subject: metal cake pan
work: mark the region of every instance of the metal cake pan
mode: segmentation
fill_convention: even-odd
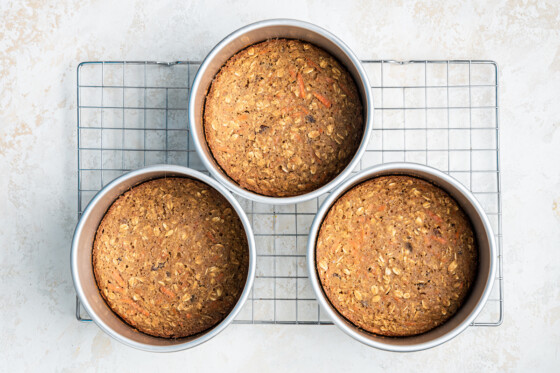
[[[347,180],[333,192],[329,196],[321,206],[312,224],[308,238],[307,257],[308,270],[313,289],[321,306],[337,326],[353,338],[369,346],[384,350],[398,352],[410,352],[428,349],[439,345],[455,337],[471,325],[486,303],[490,295],[493,286],[497,268],[497,249],[490,223],[483,209],[471,192],[455,179],[440,171],[427,166],[411,163],[389,163],[370,168],[362,171]],[[331,304],[324,292],[316,268],[316,242],[321,225],[331,207],[342,195],[355,186],[370,179],[386,175],[407,175],[417,177],[433,183],[451,195],[463,209],[471,221],[478,246],[479,259],[477,276],[469,294],[455,315],[439,327],[419,335],[407,337],[386,337],[367,332],[357,327],[344,318]]]
[[[202,161],[214,178],[224,185],[230,190],[243,197],[257,202],[273,204],[291,204],[301,202],[315,198],[333,189],[347,177],[357,165],[366,149],[373,124],[373,100],[369,82],[365,71],[360,61],[348,47],[339,39],[329,32],[313,24],[289,19],[273,19],[250,24],[233,32],[216,45],[204,60],[197,73],[193,83],[189,100],[189,119],[190,131],[196,150]],[[364,131],[358,150],[346,168],[335,178],[323,186],[311,192],[291,197],[271,197],[258,194],[241,187],[224,172],[214,159],[206,142],[203,125],[203,114],[206,95],[215,76],[228,59],[239,51],[250,45],[273,38],[283,38],[303,40],[319,46],[337,58],[347,69],[355,80],[362,102],[364,113]]]
[[[141,350],[156,352],[169,352],[187,349],[200,344],[214,337],[233,321],[247,299],[249,295],[255,276],[256,253],[254,236],[248,219],[239,203],[228,190],[211,178],[201,173],[185,167],[168,165],[157,165],[140,169],[124,174],[107,185],[95,195],[83,213],[76,228],[73,239],[71,251],[71,270],[75,289],[84,308],[98,326],[110,336],[122,343]],[[109,308],[99,292],[94,275],[92,263],[92,248],[97,229],[107,210],[119,196],[134,186],[146,181],[165,177],[186,177],[200,181],[212,187],[222,194],[232,206],[238,215],[243,225],[247,239],[249,250],[249,265],[247,278],[242,294],[234,307],[227,317],[214,327],[204,332],[189,337],[174,339],[159,338],[139,332],[133,327],[125,323]]]

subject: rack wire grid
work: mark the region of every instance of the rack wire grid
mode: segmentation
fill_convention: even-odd
[[[369,60],[362,62],[371,81],[374,100],[374,124],[368,148],[356,171],[381,163],[403,161],[425,164],[439,169],[456,178],[472,191],[484,208],[491,222],[498,246],[498,269],[493,291],[487,304],[473,325],[480,326],[498,326],[503,321],[503,276],[500,168],[499,161],[498,70],[496,62],[470,60],[418,61]],[[92,197],[105,185],[123,173],[147,165],[168,163],[186,166],[207,173],[196,152],[189,134],[187,112],[189,91],[200,62],[183,61],[169,62],[83,62],[77,68],[78,196],[78,212],[79,216]],[[296,205],[272,206],[238,198],[251,221],[256,238],[257,254],[256,277],[250,298],[234,322],[260,324],[332,324],[314,297],[305,265],[307,233],[323,197]],[[76,318],[82,322],[90,320],[76,298]]]

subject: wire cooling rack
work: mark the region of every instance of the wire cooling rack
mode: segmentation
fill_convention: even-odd
[[[473,324],[477,326],[498,326],[503,320],[503,279],[498,104],[498,68],[494,62],[469,60],[419,61],[372,60],[363,62],[371,82],[375,105],[374,124],[368,149],[356,171],[384,162],[403,161],[421,163],[437,168],[456,178],[472,191],[484,208],[491,222],[498,245],[499,265],[492,294],[486,306]],[[105,185],[123,173],[147,165],[167,163],[182,165],[207,173],[195,151],[188,130],[187,108],[190,86],[200,63],[187,61],[167,62],[83,62],[77,68],[78,182],[78,212],[79,216],[92,197]],[[256,238],[257,254],[256,278],[251,295],[235,322],[261,324],[332,324],[314,298],[305,265],[307,233],[323,197],[296,205],[276,206],[262,204],[238,198],[251,221]],[[76,318],[81,321],[91,321],[76,299]]]

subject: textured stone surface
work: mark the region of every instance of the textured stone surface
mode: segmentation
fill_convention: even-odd
[[[0,327],[0,357],[10,363],[10,370],[89,371],[99,370],[156,371],[163,366],[172,370],[196,370],[210,367],[260,371],[308,369],[327,371],[361,370],[502,371],[554,371],[560,364],[560,257],[557,244],[560,240],[560,105],[560,6],[557,1],[477,1],[473,7],[468,1],[405,1],[389,4],[373,1],[326,3],[318,1],[252,2],[214,1],[199,2],[61,1],[51,5],[34,2],[0,2],[0,207]],[[74,317],[74,298],[69,266],[69,249],[76,218],[76,65],[84,60],[153,60],[202,59],[219,40],[238,27],[257,20],[281,17],[299,18],[325,27],[342,39],[362,58],[429,59],[463,58],[494,59],[500,66],[500,83],[505,299],[506,314],[501,328],[471,328],[451,342],[426,352],[396,355],[364,347],[333,327],[232,326],[214,339],[188,352],[160,355],[136,351],[110,339],[95,326],[78,324]]]

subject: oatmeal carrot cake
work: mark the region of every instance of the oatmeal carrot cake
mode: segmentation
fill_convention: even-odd
[[[349,72],[331,55],[319,47],[298,40],[274,39],[250,46],[231,57],[217,74],[206,97],[204,113],[204,127],[206,139],[213,156],[225,173],[242,187],[262,195],[279,197],[300,195],[319,188],[333,179],[347,166],[356,152],[363,134],[364,120],[362,103],[355,83]]]
[[[328,213],[321,226],[316,247],[316,264],[321,283],[327,297],[340,314],[357,326],[372,333],[389,336],[410,336],[428,331],[442,324],[454,315],[465,299],[477,273],[478,253],[471,225],[465,214],[453,198],[440,188],[423,180],[407,176],[383,176],[366,181],[353,188],[337,200]]]
[[[101,294],[110,308],[127,323],[148,335],[171,338],[186,337],[206,330],[214,326],[227,316],[240,296],[246,281],[248,269],[248,244],[241,221],[227,200],[218,192],[204,183],[186,178],[166,178],[145,182],[131,189],[118,198],[109,209],[98,228],[93,247],[93,266],[96,280]]]

